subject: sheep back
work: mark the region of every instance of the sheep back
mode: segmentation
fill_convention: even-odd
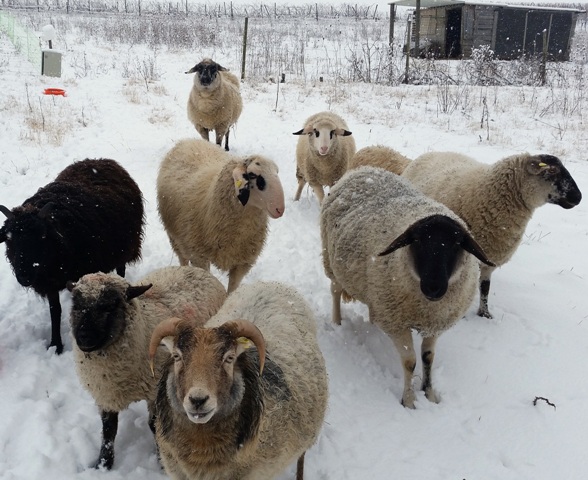
[[[400,175],[408,165],[410,163],[410,159],[389,147],[380,145],[364,147],[356,152],[350,159],[348,165],[349,169],[357,168],[361,166],[369,166],[382,168],[398,175]]]
[[[146,400],[152,403],[155,399],[158,380],[168,355],[159,351],[155,361],[155,377],[151,372],[147,356],[149,342],[154,326],[171,316],[189,319],[202,326],[219,309],[226,296],[225,288],[213,275],[199,268],[171,266],[156,270],[139,280],[141,285],[153,285],[139,297],[126,301],[126,294],[130,283],[118,275],[99,273],[85,275],[75,285],[73,291],[71,317],[72,333],[81,322],[92,322],[106,311],[111,319],[119,324],[120,332],[115,334],[112,342],[103,348],[90,352],[81,351],[74,338],[73,351],[77,374],[82,385],[92,396],[101,409],[111,411],[121,411],[134,401]],[[113,304],[113,297],[119,299]]]
[[[414,328],[425,336],[436,336],[453,324],[464,314],[474,296],[479,272],[476,259],[471,255],[463,255],[463,272],[460,281],[449,285],[447,293],[433,304],[420,293],[419,284],[411,272],[407,249],[400,249],[387,256],[379,256],[391,242],[418,220],[434,215],[445,215],[460,224],[467,231],[464,222],[445,206],[428,198],[399,176],[379,168],[361,167],[347,173],[334,187],[321,208],[321,234],[325,272],[331,280],[341,285],[348,295],[368,305],[371,319],[390,335],[396,335],[408,328]]]

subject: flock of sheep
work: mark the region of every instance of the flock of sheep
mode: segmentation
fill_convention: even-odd
[[[99,407],[103,427],[101,448],[95,467],[112,468],[119,413],[135,401],[146,400],[161,462],[168,475],[175,480],[272,479],[297,459],[297,480],[303,479],[304,455],[319,435],[328,401],[328,384],[324,360],[317,343],[317,324],[309,305],[294,287],[274,282],[239,285],[259,256],[267,237],[268,219],[283,216],[285,203],[277,165],[259,154],[240,158],[229,154],[229,132],[243,110],[237,77],[207,58],[185,73],[196,74],[188,102],[188,116],[203,139],[180,140],[164,157],[156,180],[159,215],[180,265],[155,270],[135,285],[124,279],[125,266],[140,259],[144,220],[143,199],[140,189],[123,167],[111,159],[77,161],[13,210],[0,205],[6,219],[0,231],[0,239],[18,282],[48,299],[52,326],[50,346],[62,353],[60,291],[66,288],[72,293],[70,320],[77,375]],[[430,152],[412,160],[385,146],[371,146],[358,151],[346,121],[332,112],[319,112],[309,117],[297,134],[295,201],[308,183],[321,204],[320,223],[324,270],[331,282],[333,323],[341,324],[341,301],[359,300],[368,306],[370,320],[389,335],[399,353],[405,373],[402,405],[414,409],[413,373],[417,362],[411,330],[421,333],[422,389],[428,401],[439,402],[431,376],[437,338],[463,316],[479,289],[479,316],[492,317],[487,305],[491,273],[511,258],[535,209],[548,202],[569,209],[581,202],[581,192],[560,159],[549,155],[519,154],[487,165],[453,152]],[[209,271],[212,264],[229,275],[227,290]],[[208,142],[209,131],[215,130],[216,145]]]

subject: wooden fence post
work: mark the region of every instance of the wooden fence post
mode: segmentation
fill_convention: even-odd
[[[542,59],[540,65],[540,71],[541,85],[546,85],[546,66],[548,50],[547,34],[547,30],[544,29],[542,33],[543,34]]]
[[[246,54],[247,37],[248,31],[248,17],[245,17],[245,21],[243,38],[242,55],[242,61],[241,80],[245,79]]]

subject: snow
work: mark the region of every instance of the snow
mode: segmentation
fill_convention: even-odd
[[[585,253],[588,236],[588,201],[569,211],[549,204],[537,210],[513,259],[493,274],[490,295],[491,320],[475,316],[477,297],[464,318],[439,338],[433,370],[433,382],[442,402],[430,404],[419,391],[415,411],[401,407],[402,367],[390,339],[378,328],[367,322],[367,308],[360,304],[343,304],[343,325],[330,324],[330,286],[322,268],[318,204],[311,189],[305,189],[300,202],[294,202],[296,132],[309,115],[329,107],[346,118],[359,147],[384,143],[412,158],[431,150],[456,150],[489,163],[516,152],[548,153],[560,156],[584,193],[588,190],[588,134],[585,126],[586,100],[577,100],[582,114],[540,113],[560,92],[554,87],[472,87],[470,109],[439,113],[439,90],[434,87],[368,85],[292,80],[279,85],[257,80],[243,83],[244,112],[230,141],[233,155],[260,153],[277,161],[286,196],[285,216],[270,221],[271,229],[264,251],[244,281],[275,280],[293,285],[305,296],[315,313],[329,376],[330,400],[324,427],[317,443],[306,455],[306,479],[459,479],[544,480],[585,478],[588,437],[588,389],[584,361],[588,356],[588,261]],[[162,78],[146,87],[145,82],[122,76],[126,54],[140,58],[150,50],[105,44],[95,39],[69,40],[61,79],[43,77],[0,35],[0,204],[16,207],[76,159],[105,157],[118,160],[140,185],[146,200],[147,224],[142,261],[126,270],[133,283],[157,267],[177,264],[157,214],[155,181],[160,161],[178,139],[198,136],[186,117],[185,105],[193,77],[182,73],[208,51],[160,51],[156,59]],[[48,303],[18,284],[7,261],[0,261],[0,476],[3,480],[38,479],[158,480],[166,478],[158,460],[143,401],[121,413],[112,472],[87,468],[98,458],[101,424],[94,402],[79,383],[74,369],[67,312],[71,304],[67,291],[62,292],[64,353],[59,356],[45,348],[50,336]],[[223,52],[216,52],[216,59],[237,72],[240,66]],[[490,122],[480,129],[483,95],[487,95]],[[68,97],[42,95],[47,87],[65,88]],[[294,478],[293,465],[279,479]],[[226,286],[228,276],[213,269]]]

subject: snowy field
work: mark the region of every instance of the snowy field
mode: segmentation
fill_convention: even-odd
[[[514,259],[494,273],[489,300],[494,320],[476,317],[477,297],[465,317],[440,337],[437,347],[432,379],[442,401],[433,405],[419,392],[415,411],[401,407],[402,367],[389,337],[369,323],[365,305],[344,304],[342,327],[330,324],[330,287],[322,268],[318,202],[310,189],[305,189],[300,202],[294,202],[296,132],[311,113],[329,109],[345,117],[359,148],[383,143],[412,158],[429,151],[454,150],[490,163],[517,152],[546,153],[560,157],[585,195],[588,191],[588,142],[585,64],[570,65],[565,81],[552,79],[546,87],[394,86],[342,82],[328,75],[321,84],[311,72],[317,71],[309,53],[306,77],[291,76],[281,85],[259,77],[242,83],[244,111],[231,137],[231,154],[262,153],[278,163],[286,197],[285,216],[271,221],[267,245],[244,281],[275,280],[293,285],[305,296],[315,313],[329,376],[330,399],[325,423],[318,442],[306,455],[306,478],[330,480],[430,480],[545,480],[586,478],[588,434],[588,384],[585,365],[588,360],[588,201],[569,211],[550,204],[536,210]],[[15,50],[5,35],[0,33],[0,203],[12,209],[54,178],[68,164],[86,158],[112,158],[123,164],[142,189],[146,203],[147,222],[142,262],[127,268],[127,277],[134,282],[155,268],[177,264],[156,211],[155,179],[161,159],[178,139],[198,136],[186,117],[185,107],[193,76],[183,74],[206,55],[238,73],[241,68],[232,50],[160,48],[153,63],[153,51],[142,45],[114,44],[72,33],[56,48],[64,50],[62,78],[44,77]],[[59,357],[46,348],[50,334],[48,303],[18,284],[7,261],[1,260],[0,275],[0,476],[3,480],[44,479],[160,480],[166,478],[157,460],[154,439],[148,427],[145,403],[135,404],[120,416],[114,469],[108,472],[88,469],[99,453],[101,425],[96,407],[77,379],[74,369],[67,312],[71,304],[68,291],[62,292],[64,353]],[[66,89],[67,97],[45,97],[42,91],[50,86]],[[150,64],[156,69],[155,79],[142,74]],[[294,478],[292,465],[279,480]],[[228,277],[214,270],[226,286]]]

